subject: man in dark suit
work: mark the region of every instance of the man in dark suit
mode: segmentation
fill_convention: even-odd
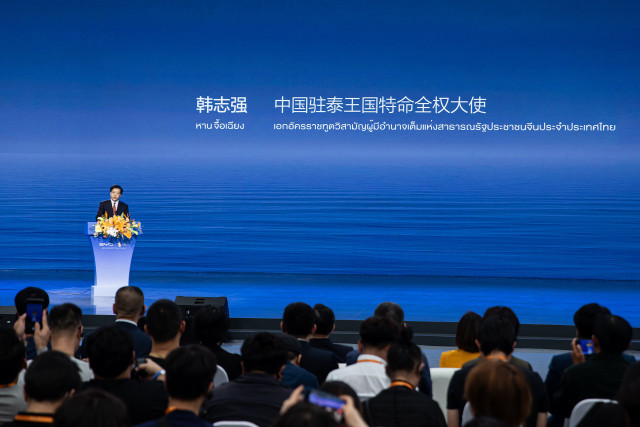
[[[114,185],[110,187],[110,199],[100,202],[98,210],[96,215],[96,219],[103,217],[106,213],[108,217],[125,214],[125,216],[129,216],[128,206],[126,203],[119,201],[123,191],[122,187],[119,185]]]
[[[309,342],[311,346],[318,349],[330,351],[334,353],[339,362],[346,363],[346,355],[354,349],[349,346],[334,343],[329,336],[335,330],[335,316],[333,311],[328,307],[322,304],[316,304],[314,307],[314,311],[316,315],[316,331],[312,334]]]
[[[151,351],[152,344],[151,339],[137,324],[140,318],[145,314],[146,306],[144,303],[144,295],[141,289],[135,286],[125,286],[117,290],[115,297],[115,302],[113,305],[113,312],[116,316],[116,325],[130,334],[133,339],[136,358],[147,357]]]
[[[247,338],[242,345],[241,351],[244,373],[236,379],[213,389],[213,396],[206,405],[205,419],[212,423],[220,421],[249,421],[261,427],[269,427],[277,417],[283,402],[290,396],[291,390],[281,384],[280,380],[287,358],[287,349],[284,342],[273,334],[262,332]]]
[[[168,396],[160,377],[166,373],[160,370],[150,379],[131,378],[131,373],[134,362],[134,345],[132,336],[114,324],[102,327],[87,338],[87,351],[90,367],[94,371],[95,379],[85,384],[84,388],[98,388],[112,394],[123,401],[126,405],[129,417],[133,425],[160,418],[164,415],[168,402]]]
[[[333,370],[338,368],[338,360],[332,352],[313,348],[309,343],[310,335],[316,331],[315,311],[308,304],[300,302],[290,304],[285,308],[281,325],[282,332],[297,338],[300,342],[300,353],[301,355],[300,366],[315,375],[320,383],[324,382],[328,374]]]

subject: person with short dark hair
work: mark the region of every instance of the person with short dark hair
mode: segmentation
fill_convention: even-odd
[[[470,405],[471,412],[474,417],[479,416],[497,418],[506,423],[508,427],[519,427],[524,423],[531,409],[532,398],[527,379],[523,371],[515,366],[499,360],[485,360],[472,369],[465,382],[465,395]]]
[[[176,426],[174,427],[193,426],[210,427],[212,424],[197,417],[202,407],[213,387],[213,380],[216,370],[216,358],[214,353],[206,347],[199,345],[189,345],[173,350],[166,359],[166,378],[165,382],[169,397],[169,409],[166,415],[161,419],[141,424],[138,427]]]
[[[337,396],[346,395],[350,396],[353,401],[355,407],[362,415],[363,411],[362,404],[355,390],[350,386],[346,383],[342,381],[327,381],[320,386],[320,390]]]
[[[562,378],[561,387],[553,397],[552,414],[559,418],[568,418],[574,406],[582,400],[589,398],[596,398],[613,399],[622,381],[623,376],[630,365],[622,355],[623,351],[629,348],[632,338],[632,328],[626,320],[619,316],[602,314],[597,316],[594,323],[592,339],[595,354],[587,361],[581,350],[576,338],[572,342],[574,365],[566,369]]]
[[[395,343],[390,346],[387,355],[387,361],[386,372],[391,381],[390,387],[382,391],[372,398],[364,402],[363,411],[369,424],[374,426],[397,427],[445,427],[446,423],[442,412],[437,403],[427,396],[416,391],[421,378],[421,370],[425,368],[421,360],[422,352],[418,346],[412,343]]]
[[[469,311],[462,316],[457,325],[456,332],[455,342],[457,349],[444,352],[441,354],[439,366],[442,368],[461,368],[463,364],[470,360],[479,357],[479,351],[476,342],[478,328],[482,317],[475,312]]]
[[[512,325],[514,329],[516,338],[514,345],[517,343],[517,336],[519,332],[520,324],[518,317],[510,307],[502,306],[494,306],[487,308],[483,316],[483,319],[491,316],[500,316],[509,321]],[[530,363],[526,361],[511,355],[509,362],[521,368],[531,370],[533,369]],[[463,363],[462,367],[471,367],[482,361],[481,356]]]
[[[53,415],[63,402],[67,398],[80,386],[81,382],[76,366],[65,354],[55,351],[48,351],[37,356],[30,365],[26,372],[24,382],[24,393],[27,403],[26,411],[17,413],[12,422],[4,425],[8,426],[40,426],[53,423]]]
[[[573,317],[574,324],[576,328],[576,338],[584,340],[591,340],[592,338],[595,319],[598,315],[607,314],[611,314],[608,308],[602,306],[596,303],[590,303],[582,306],[576,311]],[[545,386],[549,397],[552,399],[556,392],[560,389],[562,376],[566,369],[573,365],[573,361],[570,352],[558,354],[553,356],[550,361],[547,375],[545,379]],[[553,416],[548,420],[549,427],[561,426],[565,420],[561,418],[557,419]],[[623,353],[623,356],[630,364],[635,362],[635,358],[629,354]],[[587,360],[591,358],[593,354],[584,355]]]
[[[335,329],[335,316],[333,311],[328,307],[322,304],[317,304],[313,307],[316,317],[316,329],[309,341],[310,345],[315,348],[332,352],[340,363],[346,363],[346,355],[353,350],[351,346],[334,343],[329,336]]]
[[[193,323],[195,335],[201,344],[213,351],[216,356],[218,363],[226,372],[229,380],[233,380],[242,374],[241,359],[240,355],[226,351],[222,347],[222,343],[225,339],[227,335],[229,327],[229,318],[226,312],[222,307],[218,307],[211,305],[205,305],[197,312]]]
[[[74,394],[69,398],[59,407],[54,416],[54,427],[83,427],[87,426],[96,427],[126,427],[131,425],[125,404],[119,399],[111,394],[99,389],[89,389]]]
[[[110,393],[121,399],[127,407],[129,417],[132,423],[135,424],[159,418],[163,415],[167,405],[167,395],[162,381],[150,380],[132,379],[131,374],[135,359],[133,339],[131,335],[114,324],[100,328],[87,338],[87,351],[90,367],[94,371],[95,379],[87,383],[85,388],[98,388]],[[158,368],[156,374],[162,375],[162,371]]]
[[[122,186],[118,185],[112,185],[110,188],[110,199],[105,200],[100,202],[98,210],[96,216],[96,220],[101,217],[105,216],[105,213],[109,217],[118,216],[122,215],[129,216],[128,205],[123,202],[119,200],[123,192]]]
[[[512,319],[503,314],[501,315],[493,315],[483,318],[478,330],[477,342],[481,355],[482,361],[489,360],[497,360],[509,364],[516,341],[516,330]],[[463,411],[467,401],[464,394],[466,381],[469,375],[478,364],[464,367],[454,373],[449,384],[447,395],[447,418],[449,427],[459,427],[461,424]],[[539,375],[531,370],[517,366],[524,374],[528,383],[532,398],[530,411],[525,423],[525,427],[545,427],[546,425],[549,403],[543,383]]]
[[[291,388],[295,388],[301,385],[312,388],[318,388],[319,384],[316,376],[299,366],[301,358],[300,350],[301,348],[300,341],[294,337],[289,335],[284,334],[278,337],[286,344],[288,357],[282,375],[281,383],[287,387]]]
[[[87,362],[75,358],[75,355],[78,350],[83,335],[82,312],[80,308],[74,304],[70,303],[65,303],[52,308],[46,318],[50,331],[50,340],[52,349],[68,355],[73,362],[77,365],[82,382],[90,381],[94,376]]]
[[[0,425],[7,422],[11,421],[18,412],[26,410],[26,403],[23,393],[23,389],[18,383],[18,377],[21,371],[26,367],[25,346],[14,331],[10,328],[4,326],[0,326]]]
[[[145,332],[151,337],[152,347],[148,357],[159,365],[165,368],[165,360],[169,353],[180,346],[180,339],[185,330],[185,322],[183,318],[182,312],[176,303],[167,299],[159,299],[150,306],[146,317]]]
[[[389,386],[390,382],[385,370],[388,348],[400,338],[401,328],[389,317],[371,316],[360,325],[360,339],[358,343],[358,350],[360,354],[356,363],[341,369],[334,370],[327,377],[327,381],[343,381],[350,385],[357,393],[362,401],[374,396]]]
[[[311,335],[315,332],[316,328],[315,311],[307,304],[302,302],[290,303],[285,309],[281,324],[281,329],[283,333],[290,335],[296,338],[300,341],[300,351],[301,355],[300,366],[315,375],[320,383],[324,382],[329,372],[338,368],[338,364],[336,356],[330,351],[322,350],[312,347],[309,342]]]
[[[205,418],[212,423],[225,420],[250,421],[261,427],[268,427],[276,418],[285,399],[289,397],[291,390],[281,384],[280,380],[287,358],[287,349],[283,341],[271,333],[263,332],[247,338],[242,345],[241,351],[244,374],[234,380],[213,389],[213,396],[207,404]]]

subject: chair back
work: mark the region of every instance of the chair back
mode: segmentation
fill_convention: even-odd
[[[213,422],[213,427],[260,427],[255,424],[251,422],[247,421],[219,421],[214,423]]]
[[[565,419],[564,427],[576,427],[584,417],[592,408],[596,403],[616,403],[618,402],[613,400],[607,399],[592,398],[588,399],[584,399],[574,406],[569,419]]]
[[[447,398],[447,393],[450,381],[453,375],[458,369],[456,368],[430,368],[430,373],[432,381],[433,398],[438,404],[446,418],[447,410],[446,404]]]
[[[215,374],[213,380],[214,387],[217,387],[222,384],[229,382],[229,380],[228,375],[223,367],[219,365],[217,365],[217,369]]]

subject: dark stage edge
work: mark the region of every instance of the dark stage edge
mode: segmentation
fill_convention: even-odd
[[[470,277],[332,275],[239,273],[151,272],[132,271],[129,284],[139,286],[144,292],[147,306],[161,298],[174,300],[176,296],[224,296],[228,298],[230,315],[234,322],[268,322],[280,318],[285,307],[291,302],[304,301],[311,305],[322,303],[332,308],[340,322],[359,322],[371,315],[381,301],[394,301],[403,307],[407,321],[415,325],[416,340],[421,340],[422,333],[432,345],[439,345],[456,332],[453,326],[466,311],[471,310],[481,314],[490,306],[507,305],[514,309],[522,325],[520,348],[525,337],[544,337],[548,343],[562,337],[572,337],[575,333],[572,326],[574,311],[585,303],[598,302],[629,321],[634,328],[640,326],[640,281]],[[92,271],[80,270],[0,270],[0,306],[12,306],[15,293],[27,286],[39,286],[49,293],[52,305],[71,302],[81,307],[84,314],[112,314],[113,298],[91,299]],[[526,330],[536,326],[544,327],[530,333]],[[270,329],[279,329],[279,324]],[[358,330],[349,326],[348,330]]]

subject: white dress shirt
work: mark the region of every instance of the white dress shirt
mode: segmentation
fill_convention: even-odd
[[[386,366],[386,361],[379,357],[368,354],[360,354],[356,363],[330,372],[325,381],[343,381],[352,387],[356,392],[361,400],[367,400],[390,386],[390,380],[386,374],[385,368]]]

